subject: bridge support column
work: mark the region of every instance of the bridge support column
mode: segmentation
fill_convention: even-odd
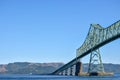
[[[75,75],[78,76],[82,71],[82,62],[77,62],[75,71]]]
[[[68,69],[65,70],[65,75],[68,75]]]
[[[70,75],[73,75],[73,65],[70,69]]]
[[[61,71],[59,74],[58,72],[58,75],[62,75]]]
[[[90,60],[88,69],[88,73],[91,74],[93,73],[94,75],[96,73],[97,75],[100,71],[100,74],[102,72],[103,74],[104,70],[104,67],[103,66],[101,57],[99,49],[96,50],[91,52],[90,56]]]
[[[64,75],[64,71],[63,71],[59,74]]]

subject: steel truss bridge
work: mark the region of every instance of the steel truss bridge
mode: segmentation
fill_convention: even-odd
[[[71,69],[71,76],[73,72],[72,70],[73,66],[77,64],[77,62],[79,62],[81,58],[85,57],[86,55],[90,54],[90,60],[88,68],[89,68],[88,71],[89,72],[87,73],[96,71],[103,72],[104,72],[104,69],[101,58],[99,48],[119,38],[120,38],[120,20],[107,27],[108,28],[104,28],[98,24],[91,24],[89,30],[89,31],[85,40],[81,47],[79,47],[76,51],[76,58],[75,58],[63,66],[52,73],[53,74],[63,74],[64,71],[64,75],[67,74],[67,70],[70,69]],[[97,62],[95,63],[100,65],[98,67],[97,65],[95,69],[95,64],[93,63]],[[97,59],[94,58],[96,55]],[[80,72],[78,71],[76,70],[76,72]]]

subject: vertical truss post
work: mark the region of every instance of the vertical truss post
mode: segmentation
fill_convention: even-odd
[[[104,69],[103,64],[101,59],[100,50],[98,49],[96,50],[91,52],[90,55],[89,67],[88,68],[88,73],[99,72],[104,72]]]

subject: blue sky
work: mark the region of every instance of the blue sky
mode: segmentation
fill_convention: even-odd
[[[97,23],[104,27],[107,27],[113,23],[119,20],[120,20],[120,1],[118,0],[0,0],[0,55],[1,53],[0,60],[0,64],[3,64],[11,62],[41,62],[39,63],[48,62],[62,62],[66,63],[75,58],[76,54],[76,49],[80,47],[84,41],[85,39],[91,23]],[[118,39],[108,44],[101,48],[100,47],[102,58],[104,63],[113,63],[120,64],[120,57],[119,59],[120,53],[120,40]],[[87,63],[89,60],[89,55],[81,60],[84,61],[82,62]]]

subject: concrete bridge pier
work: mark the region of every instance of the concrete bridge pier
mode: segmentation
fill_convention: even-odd
[[[59,75],[64,75],[64,71],[63,71],[59,73],[61,74]]]
[[[73,72],[73,67],[74,66],[70,67],[70,74],[71,76],[74,75]]]
[[[77,76],[81,73],[82,73],[82,62],[77,62],[75,72],[76,77]]]
[[[68,69],[65,70],[65,75],[68,75]]]
[[[65,73],[62,72],[58,73],[58,75],[65,75],[63,74]]]

